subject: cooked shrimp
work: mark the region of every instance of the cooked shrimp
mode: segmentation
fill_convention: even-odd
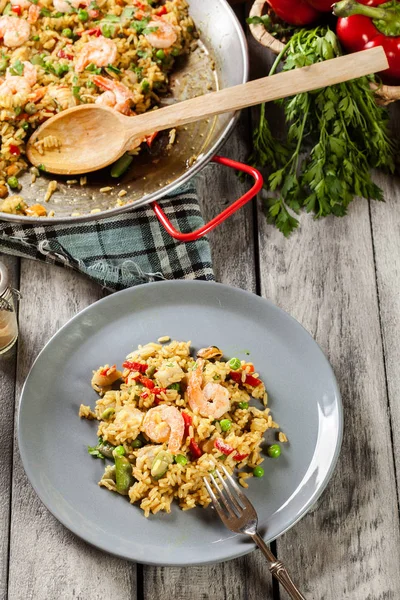
[[[147,436],[153,441],[157,443],[163,443],[168,441],[168,450],[175,455],[179,450],[181,446],[184,433],[184,421],[180,412],[176,407],[165,405],[161,405],[150,409],[147,413],[143,422],[142,429]]]
[[[77,105],[77,100],[68,86],[61,85],[57,86],[48,88],[48,95],[54,100],[61,110],[73,107]]]
[[[155,17],[148,23],[147,28],[155,30],[145,34],[145,36],[149,43],[155,48],[165,49],[170,47],[174,44],[177,39],[177,33],[175,27],[171,24],[160,17]]]
[[[203,372],[204,360],[200,358],[197,361],[197,365],[193,371],[189,374],[187,392],[189,405],[192,410],[199,413],[202,417],[212,417],[217,419],[230,410],[230,400],[228,390],[219,384],[209,382],[202,389],[203,379]]]
[[[116,381],[122,377],[122,373],[116,369],[116,365],[111,366],[105,365],[104,367],[100,367],[97,371],[94,372],[92,379],[92,384],[99,387],[103,387],[111,385]]]
[[[26,20],[17,18],[19,17],[2,16],[0,19],[0,38],[2,38],[5,45],[10,48],[19,47],[29,40],[30,34],[30,25]]]
[[[59,12],[66,13],[70,13],[75,11],[79,8],[85,7],[87,8],[91,4],[92,0],[53,0],[53,4],[55,9]],[[98,17],[100,11],[93,9],[89,9],[89,16],[93,18]]]
[[[181,367],[176,363],[170,361],[172,360],[165,360],[160,366],[155,374],[155,378],[161,387],[168,387],[170,384],[179,382],[184,378],[185,374]]]
[[[140,431],[141,426],[143,421],[144,415],[140,410],[130,405],[127,405],[117,412],[113,424],[113,426],[118,432],[119,430],[124,431],[128,426],[133,437],[136,438]]]
[[[93,80],[96,85],[102,89],[107,90],[106,92],[107,96],[101,100],[98,99],[105,95],[104,94],[96,99],[96,103],[106,105],[112,107],[117,111],[124,114],[130,114],[131,101],[134,99],[134,95],[126,86],[121,83],[102,76],[94,76]]]
[[[39,6],[34,4],[29,5],[28,16],[28,23],[32,24],[36,23],[39,18],[40,14],[40,10],[41,10]]]
[[[8,94],[12,95],[17,94],[27,95],[31,92],[31,87],[27,81],[23,77],[17,76],[9,76],[4,83],[0,85],[0,96]]]
[[[103,36],[100,36],[91,40],[84,45],[80,51],[75,64],[75,71],[79,73],[83,71],[91,62],[98,67],[104,67],[115,62],[117,55],[117,47],[114,41]]]
[[[37,73],[36,68],[31,62],[27,61],[23,61],[24,68],[22,76],[17,75],[17,76],[11,74],[10,68],[7,69],[6,74],[6,82],[11,79],[18,77],[25,80],[31,88],[36,83],[37,79]]]

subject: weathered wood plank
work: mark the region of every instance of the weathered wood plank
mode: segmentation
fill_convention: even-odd
[[[29,484],[20,461],[15,440],[12,500],[9,589],[9,600],[29,599],[41,600],[75,597],[84,600],[103,598],[123,599],[136,598],[136,566],[101,552],[81,541],[55,520],[41,503]],[[19,399],[21,387],[33,361],[51,335],[76,313],[103,295],[99,287],[75,273],[60,268],[23,260],[21,270],[21,291],[23,295],[20,310],[20,338],[18,351],[17,394]]]
[[[346,425],[342,454],[334,477],[315,510],[278,541],[278,553],[287,563],[300,587],[312,597],[324,599],[334,597],[379,599],[400,597],[400,581],[398,573],[400,539],[394,470],[388,415],[377,296],[368,205],[366,201],[359,200],[352,206],[348,217],[315,222],[309,217],[302,218],[301,229],[288,240],[266,223],[261,208],[259,214],[260,265],[262,294],[289,312],[307,328],[320,344],[334,367],[343,396]]]
[[[1,408],[0,431],[0,516],[0,598],[5,599],[7,594],[8,551],[9,541],[9,525],[11,494],[11,481],[13,449],[14,407],[15,383],[15,377],[17,346],[15,345],[10,351],[0,356],[0,398]],[[13,287],[18,288],[19,284],[19,260],[5,255],[0,255],[0,260],[9,270]]]
[[[400,220],[400,180],[399,175],[392,177],[380,174],[376,180],[383,190],[387,202],[371,204],[371,215],[380,310],[386,369],[387,382],[393,433],[394,454],[396,464],[398,491],[400,486],[400,408],[398,400],[398,391],[400,383]],[[397,102],[391,107],[392,117],[391,123],[394,138],[398,140],[400,135],[400,107]]]

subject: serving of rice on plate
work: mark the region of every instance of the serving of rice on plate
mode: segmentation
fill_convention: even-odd
[[[79,411],[79,417],[98,421],[98,445],[87,448],[90,455],[108,462],[99,485],[109,490],[128,496],[131,503],[139,503],[146,517],[159,511],[170,512],[173,499],[177,499],[180,507],[184,510],[209,505],[210,499],[203,481],[222,462],[230,474],[237,468],[239,480],[243,487],[249,487],[245,480],[254,475],[260,476],[265,431],[278,428],[267,407],[267,395],[265,387],[252,363],[236,358],[224,360],[222,350],[213,346],[199,350],[194,358],[191,354],[191,342],[171,341],[167,338],[160,338],[159,343],[147,343],[128,355],[120,371],[115,366],[103,365],[93,373],[92,386],[99,396],[94,410],[82,404]],[[286,442],[287,438],[282,434],[279,441]],[[249,404],[254,399],[259,407]]]
[[[169,74],[173,69],[176,57],[188,53],[197,34],[185,0],[63,0],[0,0],[0,200],[0,211],[15,214],[46,217],[47,211],[43,205],[28,206],[20,194],[18,175],[28,167],[25,155],[25,143],[33,131],[43,122],[61,111],[81,104],[100,103],[127,115],[139,114],[158,107],[162,96],[169,92]],[[135,141],[129,153],[137,155],[142,144],[152,145],[156,133]],[[39,142],[38,151],[58,147],[58,140],[50,135]],[[40,173],[40,169],[32,168],[33,181]]]

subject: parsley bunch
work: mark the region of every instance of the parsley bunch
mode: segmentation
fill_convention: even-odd
[[[274,139],[265,116],[265,105],[262,106],[259,126],[253,131],[253,151],[250,157],[250,165],[272,168],[268,179],[269,189],[279,194],[266,200],[267,217],[287,238],[298,225],[297,215],[303,209],[314,214],[316,219],[329,215],[344,216],[351,201],[357,196],[383,201],[382,191],[371,179],[371,168],[379,167],[394,172],[395,145],[388,135],[388,111],[376,104],[369,84],[375,77],[363,77],[308,93],[303,93],[279,102],[283,107],[288,129],[287,138],[284,144]],[[286,56],[284,71],[309,65],[339,56],[341,52],[336,36],[328,27],[318,27],[312,30],[301,30],[294,34],[273,65],[270,74],[274,73],[281,59]]]

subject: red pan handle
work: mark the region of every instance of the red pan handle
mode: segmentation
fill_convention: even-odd
[[[235,202],[206,224],[194,232],[186,233],[182,233],[176,230],[160,206],[157,202],[152,202],[152,207],[159,221],[170,235],[174,238],[182,242],[196,241],[208,233],[224,221],[243,206],[255,196],[256,196],[263,186],[263,179],[261,173],[254,168],[242,163],[223,157],[215,155],[212,159],[213,162],[242,171],[250,175],[254,178],[255,182],[251,189]]]

